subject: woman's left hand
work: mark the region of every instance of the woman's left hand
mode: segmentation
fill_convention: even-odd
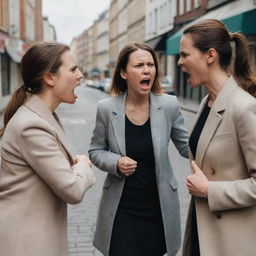
[[[208,180],[207,178],[202,171],[195,162],[196,161],[192,161],[191,164],[191,166],[193,174],[188,176],[187,179],[187,186],[189,190],[190,194],[191,194],[194,196],[203,198],[207,198],[208,194]]]

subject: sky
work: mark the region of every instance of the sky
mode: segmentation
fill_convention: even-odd
[[[63,43],[70,44],[73,37],[77,36],[82,33],[85,29],[89,28],[102,12],[109,8],[110,0],[42,0],[42,8],[43,16],[47,16],[49,21],[55,28],[57,35],[57,41]]]

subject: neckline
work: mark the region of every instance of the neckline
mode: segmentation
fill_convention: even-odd
[[[142,125],[138,125],[134,123],[129,119],[127,115],[125,115],[125,119],[131,124],[134,126],[138,127],[142,127],[146,125],[150,120],[150,115],[148,118]]]

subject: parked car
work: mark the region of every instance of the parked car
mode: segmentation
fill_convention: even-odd
[[[161,86],[164,93],[170,94],[174,95],[175,93],[175,89],[173,81],[173,78],[170,76],[166,76],[162,78],[161,82]]]
[[[111,78],[106,78],[100,81],[102,88],[103,86],[103,91],[107,93],[108,93],[111,85],[112,80],[111,82]]]

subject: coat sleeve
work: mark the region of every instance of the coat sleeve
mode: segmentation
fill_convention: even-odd
[[[234,209],[242,208],[252,206],[256,204],[256,138],[256,134],[255,130],[256,124],[256,104],[255,99],[254,101],[246,105],[246,107],[241,110],[235,119],[235,123],[240,146],[242,150],[243,156],[244,159],[240,159],[245,161],[247,166],[247,170],[243,170],[248,173],[249,178],[245,179],[230,181],[213,181],[209,182],[208,194],[208,198],[209,206],[210,210],[215,211]]]
[[[171,138],[177,149],[182,156],[188,158],[189,156],[189,147],[188,142],[189,138],[189,134],[184,124],[184,119],[182,115],[179,107],[178,102],[176,97],[173,97],[174,100],[172,106],[169,107],[172,108],[168,111],[171,113],[175,113],[173,114],[172,125],[171,134]]]
[[[49,185],[54,192],[56,194],[66,202],[72,204],[79,203],[83,198],[85,193],[95,182],[95,178],[91,169],[86,167],[86,163],[80,162],[72,166],[70,164],[60,147],[57,137],[56,131],[47,124],[47,123],[40,120],[35,120],[37,121],[22,129],[20,136],[16,136],[20,139],[19,143],[24,159],[33,170],[39,175],[42,180]]]
[[[108,116],[107,112],[103,104],[99,103],[97,110],[95,127],[93,131],[93,135],[91,141],[90,147],[88,152],[91,160],[96,167],[103,171],[108,172],[119,177],[123,177],[122,176],[117,170],[117,165],[118,161],[121,156],[121,155],[110,151],[109,148],[108,135],[107,137],[108,131],[108,121],[107,123]]]

